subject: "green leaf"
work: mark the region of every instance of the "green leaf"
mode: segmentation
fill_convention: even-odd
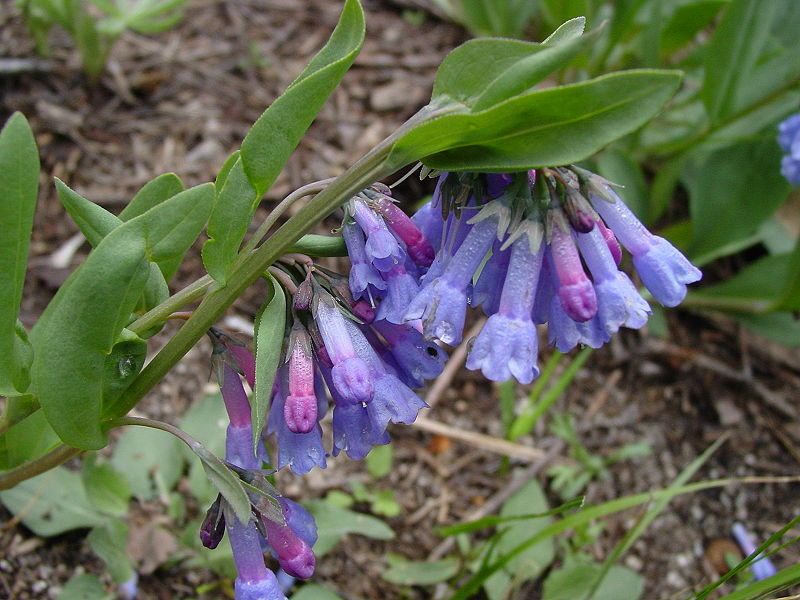
[[[517,96],[529,90],[553,72],[568,64],[573,58],[592,44],[596,42],[603,28],[599,27],[588,34],[571,38],[565,41],[554,41],[534,47],[538,49],[502,71],[495,70],[495,77],[481,94],[475,100],[470,109],[476,112],[495,106],[501,102]]]
[[[330,590],[320,585],[314,584],[305,585],[292,595],[292,600],[342,600],[341,597]]]
[[[106,592],[104,586],[96,576],[88,574],[81,574],[70,579],[58,595],[58,600],[110,600],[114,597]]]
[[[570,19],[562,24],[549,36],[543,42],[544,45],[553,45],[566,42],[583,35],[585,28],[586,18],[581,16]]]
[[[60,440],[47,421],[42,411],[37,411],[23,419],[0,436],[0,469],[10,469],[32,459],[43,455],[55,447]],[[15,402],[16,398],[9,398],[8,403]],[[30,409],[30,403],[26,403]]]
[[[184,457],[180,448],[180,441],[176,438],[151,429],[140,427],[131,427],[124,431],[116,444],[111,461],[113,468],[125,477],[133,494],[142,501],[152,500],[160,493],[165,493],[173,489],[180,478],[184,464]]]
[[[694,40],[697,33],[709,25],[722,8],[728,4],[730,0],[694,0],[694,1],[677,6],[665,26],[662,33],[662,54],[669,55]]]
[[[279,98],[275,100],[256,122],[242,143],[241,154],[244,170],[255,188],[257,198],[261,197],[271,185],[325,102],[355,59],[361,48],[365,32],[364,12],[358,0],[346,0],[338,23],[327,43]]]
[[[97,526],[105,523],[107,519],[98,512],[88,499],[79,474],[62,467],[57,468],[22,482],[12,489],[0,492],[0,500],[10,512],[21,518],[23,524],[37,535],[43,537],[58,535],[70,530]]]
[[[512,522],[543,518],[560,514],[568,510],[581,508],[585,500],[584,496],[579,496],[555,508],[538,513],[509,514],[505,515],[491,515],[476,520],[440,528],[437,532],[443,536],[450,536],[468,533],[499,525],[508,524]]]
[[[217,195],[214,207],[209,220],[207,231],[209,239],[203,246],[202,255],[204,265],[209,274],[220,283],[225,284],[228,271],[236,259],[241,244],[252,218],[259,196],[245,173],[241,158],[239,158],[225,178],[222,188]]]
[[[314,257],[334,257],[347,256],[347,250],[342,236],[332,236],[313,234],[306,234],[290,247],[288,252],[293,252],[305,254]]]
[[[108,356],[141,297],[150,273],[148,261],[158,262],[181,256],[194,240],[208,217],[213,199],[213,185],[205,184],[185,191],[139,216],[118,226],[105,236],[85,262],[65,283],[48,306],[30,336],[36,350],[33,372],[37,395],[50,423],[64,442],[82,449],[97,449],[105,445],[105,437],[100,427],[104,381],[97,375],[103,371]]]
[[[18,334],[17,320],[23,291],[30,240],[38,192],[39,162],[38,152],[33,134],[24,116],[20,113],[13,113],[0,132],[0,233],[0,317],[0,373],[0,395],[16,395],[27,390],[30,380],[29,371],[31,358]]]
[[[286,298],[283,289],[273,277],[269,274],[268,279],[271,285],[272,293],[265,302],[256,318],[255,325],[255,357],[256,365],[255,386],[251,400],[251,414],[254,452],[256,452],[267,417],[272,395],[273,384],[280,361],[283,343],[286,319]]]
[[[87,537],[88,543],[97,556],[101,558],[106,565],[112,577],[117,584],[121,584],[130,580],[134,575],[134,570],[130,559],[125,552],[128,540],[128,527],[125,522],[120,519],[112,519],[104,525],[94,528]]]
[[[447,558],[435,561],[410,561],[397,554],[389,553],[386,558],[389,564],[388,568],[381,572],[382,578],[397,585],[406,585],[411,586],[415,585],[426,586],[432,585],[446,581],[455,575],[459,571],[460,561],[456,558]]]
[[[510,577],[509,584],[517,585],[527,580],[535,578],[552,562],[555,553],[553,539],[544,539],[513,558],[503,568]],[[500,517],[513,517],[548,511],[547,500],[538,482],[534,478],[508,499],[500,511]],[[552,518],[544,517],[526,522],[524,527],[513,524],[499,527],[497,533],[498,538],[492,553],[492,557],[502,557],[552,523]]]
[[[733,0],[705,50],[705,78],[701,95],[706,106],[711,124],[716,123],[736,112],[740,105],[740,99],[743,89],[751,84],[750,76],[766,43],[771,25],[775,16],[778,3],[755,0]]]
[[[123,221],[128,221],[143,214],[147,211],[183,191],[184,191],[184,186],[180,178],[175,173],[165,173],[158,176],[144,185],[134,196],[128,204],[119,214],[119,218]]]
[[[86,460],[83,465],[82,476],[83,484],[87,495],[92,504],[100,511],[106,514],[122,517],[126,515],[131,495],[131,488],[124,476],[111,465],[107,463],[98,463],[94,460]]]
[[[212,394],[204,397],[192,405],[182,418],[180,425],[181,429],[203,444],[209,451],[221,457],[225,452],[225,442],[228,417],[220,394]],[[217,491],[210,483],[205,475],[201,463],[191,461],[188,480],[193,496],[202,504],[210,503],[217,496]],[[190,451],[187,447],[184,451],[188,456]]]
[[[390,159],[406,162],[420,159],[431,168],[453,171],[467,170],[496,171],[524,170],[536,167],[568,164],[587,158],[612,141],[637,129],[655,114],[674,92],[680,80],[679,74],[669,71],[637,70],[612,74],[576,84],[530,92],[506,101],[490,109],[471,114],[450,114],[427,121],[407,133],[395,145]]]
[[[778,312],[767,314],[731,314],[734,318],[755,333],[763,336],[789,347],[800,347],[800,321],[795,314],[788,312]]]
[[[240,157],[240,151],[236,150],[224,162],[218,173],[214,183],[217,195],[220,193],[225,183],[230,172],[239,159]]]
[[[753,236],[761,225],[787,197],[790,187],[779,171],[781,150],[772,137],[743,143],[696,157],[687,164],[684,170],[683,180],[689,191],[694,240],[689,248],[689,255],[704,262],[739,249],[738,244]]]
[[[782,570],[772,576],[762,580],[749,583],[744,587],[721,597],[720,600],[760,600],[767,597],[768,594],[785,590],[791,586],[800,582],[800,565],[793,565]]]
[[[601,566],[593,563],[585,564],[570,562],[562,568],[552,571],[545,580],[542,600],[573,600],[584,597],[590,590],[593,582],[598,576]],[[591,596],[592,600],[618,600],[622,598],[629,600],[638,600],[642,595],[644,588],[644,581],[642,577],[627,567],[619,566],[613,566],[599,588]]]
[[[367,470],[371,476],[377,479],[384,477],[391,472],[393,461],[393,449],[391,444],[380,446],[376,446],[370,451],[365,460]]]
[[[379,540],[389,540],[395,537],[393,530],[381,520],[370,516],[333,505],[324,501],[317,500],[308,503],[307,507],[315,517],[318,529],[319,537],[314,547],[315,554],[319,557],[327,553],[347,534],[356,534]]]

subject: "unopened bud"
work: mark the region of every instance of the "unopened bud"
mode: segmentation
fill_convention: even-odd
[[[214,549],[218,546],[224,535],[225,529],[225,520],[224,513],[221,508],[221,495],[218,495],[216,499],[208,510],[201,526],[199,534],[203,546],[210,549]]]

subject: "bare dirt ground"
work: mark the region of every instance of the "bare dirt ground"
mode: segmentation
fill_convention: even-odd
[[[188,185],[210,180],[254,120],[323,43],[338,17],[339,3],[328,0],[191,0],[187,19],[177,28],[152,39],[127,33],[113,50],[107,71],[95,84],[86,81],[66,39],[55,36],[52,60],[40,62],[16,10],[5,0],[0,10],[0,57],[32,59],[23,73],[0,73],[0,119],[19,109],[31,119],[43,158],[42,188],[22,318],[30,326],[69,271],[89,250],[84,244],[70,253],[69,241],[77,231],[59,205],[49,178],[57,175],[80,192],[116,212],[145,181],[164,171],[176,171]],[[747,333],[731,322],[676,310],[669,315],[669,341],[630,331],[593,355],[555,409],[573,414],[586,447],[601,455],[632,441],[646,441],[653,449],[649,456],[614,465],[608,478],[590,484],[587,501],[593,503],[666,486],[681,470],[726,431],[731,437],[695,478],[800,474],[800,428],[797,423],[800,355]],[[479,441],[454,441],[414,428],[395,428],[395,469],[380,485],[395,491],[402,515],[388,520],[399,536],[386,544],[352,536],[321,561],[315,579],[334,587],[347,599],[434,598],[431,588],[403,591],[379,579],[388,550],[419,561],[446,551],[434,528],[495,510],[523,477],[538,477],[546,484],[545,468],[565,452],[558,439],[542,430],[519,443],[548,451],[546,460],[532,460],[523,451],[505,468],[502,458]],[[368,31],[366,47],[271,191],[270,201],[305,183],[335,175],[425,103],[437,64],[448,50],[467,38],[461,29],[429,16],[418,26],[398,6],[382,0],[366,0]],[[797,514],[797,485],[736,485],[675,499],[623,561],[647,578],[646,598],[685,598],[690,587],[716,578],[704,553],[710,541],[726,536],[734,520],[741,520],[762,539]],[[80,570],[104,572],[80,532],[42,541],[0,511],[0,598],[55,598],[61,585]],[[428,418],[462,431],[502,437],[496,389],[472,373],[459,369],[435,395]],[[175,421],[208,383],[208,348],[201,343],[138,409],[154,417]],[[308,500],[363,476],[363,465],[337,459],[327,471],[315,473],[301,481],[282,473],[280,483],[285,493]],[[192,597],[198,584],[214,580],[212,573],[164,567],[141,579],[141,599]],[[639,515],[629,512],[611,520],[591,552],[601,559]],[[256,288],[233,307],[232,314],[251,319],[260,301]],[[197,252],[176,278],[178,287],[198,277],[201,269]],[[412,180],[400,188],[399,195],[410,202],[431,190]],[[776,561],[784,566],[800,559],[798,549],[789,548]],[[744,258],[714,267],[722,274],[741,265]],[[517,598],[538,598],[539,587],[521,589]],[[152,515],[153,507],[142,507],[142,515]],[[258,215],[263,217],[271,204],[268,200]]]

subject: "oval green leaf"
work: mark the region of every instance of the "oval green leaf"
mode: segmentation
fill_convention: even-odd
[[[35,139],[25,117],[20,113],[14,113],[0,132],[0,357],[0,395],[12,396],[25,391],[29,384],[30,357],[25,343],[18,334],[17,318],[21,302],[34,215],[38,193],[39,159]]]

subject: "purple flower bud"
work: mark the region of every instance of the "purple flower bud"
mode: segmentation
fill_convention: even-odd
[[[404,314],[409,304],[416,296],[419,291],[419,286],[403,265],[399,264],[383,274],[387,287],[387,294],[381,301],[376,315],[379,320],[387,320],[394,323],[400,324],[404,322]]]
[[[268,433],[275,435],[277,444],[277,465],[279,469],[288,466],[294,473],[300,475],[306,474],[315,467],[326,468],[326,456],[322,440],[322,430],[317,422],[307,433],[293,433],[286,424],[285,411],[286,400],[288,393],[288,367],[282,366],[276,375],[276,387],[268,415],[267,428]],[[324,412],[317,407],[317,417],[320,418]]]
[[[208,510],[200,528],[200,536],[201,542],[205,548],[213,549],[217,547],[224,536],[225,528],[225,519],[224,514],[221,508],[221,496],[219,494]]]
[[[352,341],[345,325],[345,319],[330,297],[321,298],[317,301],[315,318],[326,348],[333,364],[332,373],[333,385],[344,400],[353,403],[368,402],[372,399],[373,389],[372,380],[367,367],[361,359],[356,356]]]
[[[376,210],[383,218],[394,234],[405,244],[408,254],[414,263],[422,267],[429,267],[435,256],[433,247],[419,228],[405,213],[388,198],[381,196],[374,201]]]
[[[247,347],[234,344],[228,344],[227,347],[237,366],[241,371],[252,390],[255,386],[255,358],[253,354]]]
[[[313,286],[310,272],[307,277],[298,287],[293,297],[293,306],[295,310],[302,311],[306,311],[310,309],[311,304],[313,297]]]
[[[313,575],[315,567],[315,557],[310,546],[287,525],[280,524],[266,518],[261,518],[266,530],[266,537],[267,541],[277,557],[280,565],[288,574],[301,579],[308,579]]]
[[[597,313],[597,302],[593,286],[584,271],[571,233],[567,227],[562,212],[555,210],[551,210],[549,215],[548,222],[550,237],[550,251],[555,274],[558,281],[557,294],[567,315],[576,322],[588,321]]]
[[[606,198],[612,198],[612,202],[596,194],[590,197],[594,207],[625,248],[632,254],[634,265],[644,284],[658,302],[667,307],[677,306],[686,295],[686,285],[701,280],[702,274],[683,255],[666,240],[650,233],[611,188],[605,185],[604,190]]]
[[[309,321],[307,330],[311,338],[315,355],[320,364],[332,369],[333,363],[328,353],[318,327],[315,321]]]
[[[353,200],[354,218],[366,235],[366,242],[365,249],[369,262],[380,271],[386,271],[402,261],[403,253],[396,239],[389,230],[382,218],[369,208],[363,200]]]
[[[468,355],[467,367],[472,370],[480,369],[487,378],[493,381],[506,381],[513,376],[521,383],[528,384],[540,373],[537,366],[538,350],[538,338],[536,328],[531,317],[544,251],[541,232],[532,240],[525,234],[513,242],[507,276],[503,285],[499,311],[491,316],[476,339]],[[539,246],[535,252],[531,251],[531,244]]]
[[[310,345],[310,338],[304,327],[299,323],[294,324],[289,346],[290,352],[288,370],[288,380],[289,392],[284,407],[284,417],[286,425],[292,433],[309,433],[317,423],[317,400],[314,387],[314,368]]]
[[[756,582],[771,577],[778,572],[771,560],[767,556],[760,555],[750,565],[750,569]],[[749,555],[753,554],[758,548],[749,533],[741,523],[735,523],[732,528],[732,534],[741,548],[744,554]]]
[[[369,295],[371,291],[375,292],[387,288],[376,268],[369,261],[365,245],[365,239],[362,231],[356,224],[347,222],[343,226],[342,232],[348,251],[351,264],[349,279],[349,286],[354,298],[358,299]]]
[[[466,313],[467,301],[467,287],[470,283],[473,275],[485,257],[497,235],[499,217],[493,215],[475,224],[456,252],[448,262],[444,274],[424,286],[405,312],[405,320],[422,319],[426,337],[439,339],[448,344],[455,345],[461,341]]]

